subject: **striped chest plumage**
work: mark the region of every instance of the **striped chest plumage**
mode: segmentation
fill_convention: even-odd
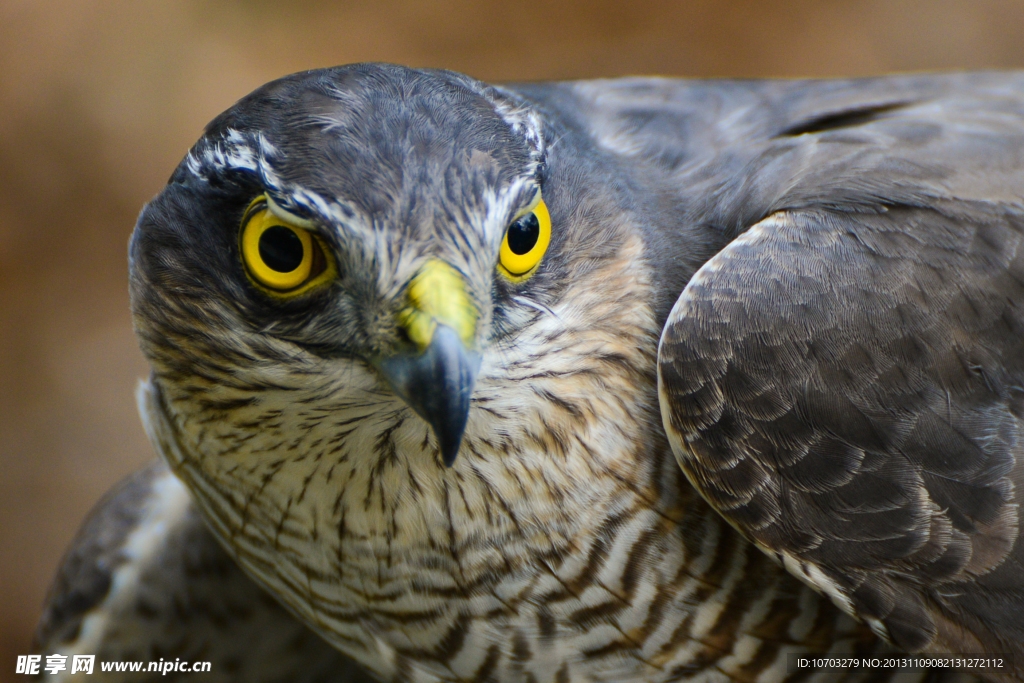
[[[569,293],[568,304],[541,315],[515,345],[485,358],[460,461],[450,471],[439,468],[427,426],[381,389],[372,373],[352,364],[330,372],[321,367],[268,380],[259,368],[235,372],[233,383],[173,379],[160,383],[163,410],[175,416],[163,449],[241,565],[325,638],[387,680],[669,680],[684,676],[776,680],[786,674],[790,652],[851,652],[874,648],[872,636],[776,566],[712,512],[684,479],[660,432],[653,374],[656,340],[651,310],[645,302],[647,273],[636,243],[608,266],[599,285]]]

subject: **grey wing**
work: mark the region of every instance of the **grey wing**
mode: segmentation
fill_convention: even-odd
[[[43,654],[96,655],[94,670],[101,680],[191,680],[192,673],[113,674],[100,672],[102,662],[210,662],[210,673],[199,675],[204,681],[359,682],[373,680],[356,665],[303,626],[243,574],[206,529],[186,490],[164,465],[156,463],[123,481],[97,505],[72,543],[49,593],[36,636],[36,651]],[[70,676],[72,660],[68,657],[66,670],[45,680],[76,680],[81,676]]]
[[[754,159],[733,186],[759,187],[764,217],[696,271],[669,316],[659,350],[659,392],[664,423],[674,450],[690,480],[723,516],[790,570],[902,648],[912,651],[1014,654],[1024,664],[1024,541],[1021,537],[1019,500],[1024,486],[1024,112],[1019,95],[1011,103],[972,96],[953,102],[922,103],[903,123],[920,131],[931,120],[932,134],[914,144],[898,138],[899,116],[798,136],[769,163]],[[779,161],[795,151],[801,165]]]

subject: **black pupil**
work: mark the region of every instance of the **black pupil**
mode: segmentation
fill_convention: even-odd
[[[284,226],[272,226],[261,234],[258,245],[260,257],[269,268],[279,273],[289,273],[298,268],[304,258],[303,245],[298,235],[292,230]]]
[[[539,221],[535,213],[530,213],[514,222],[508,229],[507,236],[509,247],[514,254],[521,255],[527,254],[537,244],[540,230]]]

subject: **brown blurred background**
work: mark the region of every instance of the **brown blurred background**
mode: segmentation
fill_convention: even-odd
[[[349,62],[375,60],[451,68],[488,80],[579,78],[644,73],[702,77],[821,76],[864,75],[905,70],[1024,67],[1024,3],[1019,0],[716,0],[615,2],[609,0],[490,2],[478,0],[383,0],[377,3],[247,0],[0,0],[0,681],[14,680],[15,655],[27,653],[41,602],[60,555],[89,508],[111,484],[152,457],[135,412],[133,390],[146,368],[132,337],[126,290],[126,242],[141,205],[156,193],[208,120],[261,83],[289,72]]]

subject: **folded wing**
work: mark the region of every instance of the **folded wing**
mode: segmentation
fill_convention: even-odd
[[[1024,654],[1024,557],[1019,506],[1024,477],[1024,219],[1012,206],[961,202],[947,206],[881,205],[873,212],[807,210],[775,212],[738,238],[696,273],[672,310],[659,349],[659,387],[663,419],[675,453],[691,481],[724,517],[790,570],[885,637],[909,651]]]

